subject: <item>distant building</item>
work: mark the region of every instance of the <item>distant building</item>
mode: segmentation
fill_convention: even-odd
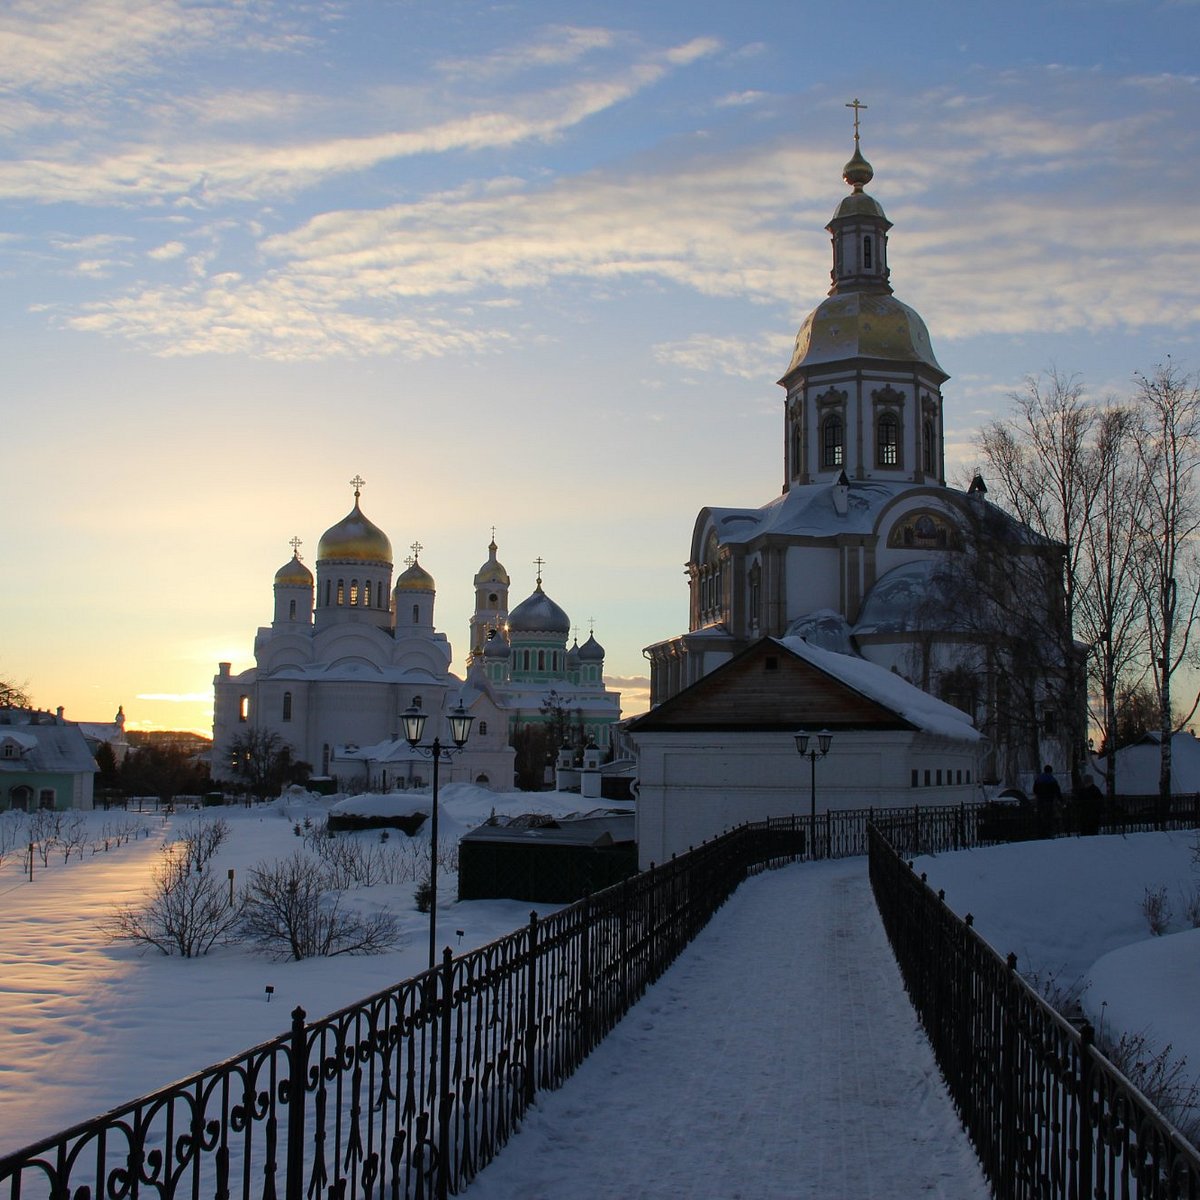
[[[80,725],[64,720],[61,709],[55,714],[28,709],[1,709],[0,714],[0,809],[30,811],[37,809],[89,809],[93,807],[94,778],[98,769]]]
[[[1047,675],[1018,663],[1021,647],[997,613],[1002,606],[974,588],[969,572],[1003,584],[1021,564],[1021,595],[1008,599],[1025,614],[1026,628],[1040,631],[1063,619],[1061,548],[990,505],[981,478],[965,492],[946,485],[942,386],[950,378],[937,361],[924,320],[893,295],[888,257],[889,222],[880,204],[864,191],[874,172],[861,154],[856,126],[854,154],[843,171],[850,188],[827,227],[832,239],[831,293],[803,322],[784,377],[782,494],[759,507],[705,507],[696,518],[688,558],[690,601],[687,632],[649,646],[652,706],[662,705],[764,637],[802,636],[818,646],[868,660],[967,711],[987,737],[985,772],[993,779],[1013,779],[1047,760],[1068,763],[1071,749],[1059,739],[1081,710],[1081,696],[1063,700],[1055,688],[1067,671],[1069,632],[1046,650]],[[1018,698],[1013,684],[1029,685]]]
[[[451,673],[451,646],[434,621],[436,582],[419,561],[420,543],[393,585],[393,553],[389,537],[361,511],[361,480],[355,480],[354,509],[322,535],[318,545],[315,576],[299,556],[299,538],[293,541],[293,557],[275,573],[273,623],[259,629],[254,642],[255,666],[234,676],[229,663],[220,663],[215,682],[212,776],[229,780],[235,744],[249,729],[273,733],[319,776],[333,777],[341,785],[384,789],[426,785],[431,777],[430,762],[403,740],[402,716],[411,705],[430,715],[425,741],[450,741],[445,715],[461,701],[476,719],[467,747],[442,766],[442,779],[474,782],[505,790],[512,786],[514,755],[509,741],[520,724],[545,720],[539,709],[558,696],[583,712],[596,731],[619,718],[619,699],[597,682],[604,651],[580,646],[573,659],[565,644],[569,622],[542,590],[540,575],[535,594],[508,614],[508,576],[497,560],[494,538],[489,559],[475,579],[476,611],[471,621],[472,646],[466,680]],[[515,661],[501,664],[501,646]]]

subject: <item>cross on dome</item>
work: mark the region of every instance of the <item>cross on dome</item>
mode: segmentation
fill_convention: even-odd
[[[413,552],[413,558],[409,565],[416,561],[422,549],[424,549],[423,545],[418,540],[411,544],[410,548]]]
[[[294,536],[289,543],[292,547],[294,552],[294,556],[298,559],[300,558],[299,551],[299,547],[303,544],[302,540],[298,536]]]
[[[536,582],[538,587],[540,587],[542,583],[542,568],[546,565],[544,560],[540,556],[534,560],[534,564],[537,568],[537,575]]]
[[[854,136],[857,145],[860,134],[860,110],[866,110],[869,106],[860,102],[856,97],[852,102],[846,103],[844,107],[849,107],[854,109]]]
[[[365,484],[366,481],[356,474],[354,478],[349,481],[354,488],[354,494],[356,502],[359,498],[361,493],[361,489]]]

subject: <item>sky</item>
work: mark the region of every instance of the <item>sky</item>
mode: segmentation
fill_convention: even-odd
[[[400,569],[413,541],[439,586],[435,616],[463,671],[473,587],[493,527],[515,603],[532,591],[539,556],[546,591],[607,648],[606,673],[632,713],[646,706],[644,647],[686,629],[684,562],[699,508],[765,504],[782,486],[782,375],[798,325],[828,290],[828,220],[845,191],[840,170],[853,149],[851,99],[862,100],[862,149],[876,171],[869,189],[894,223],[888,252],[896,295],[923,314],[944,369],[948,472],[956,480],[972,465],[977,429],[1004,413],[1024,378],[1056,365],[1098,398],[1121,393],[1168,354],[1185,368],[1200,366],[1200,153],[1199,5],[1189,2],[783,5],[774,0],[715,3],[236,2],[8,0],[0,13],[0,381],[7,453],[1,674],[75,720],[108,720],[123,704],[130,727],[211,730],[211,680],[219,660],[251,666],[254,630],[272,616],[271,581],[296,536],[311,566],[321,533],[350,511],[354,476],[363,477],[362,510],[390,535]]]

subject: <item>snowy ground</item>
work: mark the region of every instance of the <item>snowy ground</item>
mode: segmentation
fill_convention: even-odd
[[[871,897],[863,860],[844,860],[767,872],[744,883],[698,938],[558,1092],[541,1093],[518,1135],[468,1188],[470,1200],[678,1200],[802,1200],[835,1197],[874,1200],[938,1197],[947,1200],[985,1200],[990,1194],[906,996]]]
[[[471,1189],[481,1197],[870,1195],[972,1197],[985,1194],[934,1074],[873,911],[863,859],[773,872],[745,884],[700,938],[560,1092],[541,1096],[522,1133]],[[138,899],[162,844],[197,814],[140,817],[149,835],[106,853],[38,868],[30,885],[15,858],[0,867],[0,1151],[5,1153],[282,1032],[296,1004],[313,1016],[335,1010],[424,968],[428,919],[414,909],[412,883],[368,889],[357,903],[397,910],[406,932],[400,949],[378,957],[280,963],[231,947],[189,962],[107,944],[97,929],[114,902]],[[1195,834],[1064,840],[939,856],[920,863],[957,911],[974,911],[979,927],[999,949],[1063,974],[1092,972],[1089,1003],[1131,1008],[1131,1025],[1139,1029],[1164,1006],[1195,1030],[1198,959],[1193,933],[1149,939],[1140,911],[1144,887],[1168,884],[1172,895],[1200,878],[1190,863]],[[328,808],[325,802],[295,802],[220,812],[235,832],[211,869],[243,879],[251,864],[296,850],[295,824]],[[439,915],[440,940],[467,948],[501,936],[528,918],[527,903],[453,901],[457,881],[444,875]],[[450,839],[498,813],[577,811],[579,797],[497,795],[458,785],[443,790],[442,831]],[[91,814],[95,832],[124,814]]]
[[[1109,1034],[1144,1033],[1156,1048],[1172,1047],[1172,1057],[1186,1058],[1191,1075],[1200,1083],[1200,1024],[1196,999],[1200,994],[1200,933],[1185,916],[1186,902],[1200,890],[1200,833],[1177,832],[1063,839],[964,851],[915,860],[915,870],[926,873],[932,887],[945,889],[947,904],[960,915],[972,912],[978,932],[1001,954],[1015,953],[1023,975],[1054,976],[1059,985],[1080,985],[1085,1014]],[[1164,887],[1173,916],[1164,936],[1152,936],[1142,909],[1146,891]]]

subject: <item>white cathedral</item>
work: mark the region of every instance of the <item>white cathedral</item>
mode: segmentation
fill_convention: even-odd
[[[274,618],[254,638],[255,666],[234,675],[229,662],[220,662],[215,679],[212,766],[214,779],[230,778],[235,745],[248,730],[272,733],[318,776],[334,778],[338,786],[385,790],[426,784],[431,764],[402,737],[402,714],[413,705],[430,714],[425,740],[450,744],[446,714],[461,702],[475,718],[469,743],[442,767],[444,780],[468,780],[505,791],[513,786],[513,737],[520,726],[546,723],[548,697],[572,715],[585,737],[604,749],[620,716],[620,697],[603,683],[604,651],[593,635],[581,646],[566,647],[571,625],[567,614],[542,590],[541,561],[534,593],[509,612],[509,576],[498,560],[494,535],[487,560],[475,577],[475,611],[470,620],[471,647],[465,680],[451,673],[451,646],[434,624],[435,580],[419,562],[420,544],[392,587],[393,553],[389,537],[362,512],[360,502],[362,479],[354,478],[354,509],[319,538],[315,575],[301,559],[298,539],[293,539],[293,557],[274,574]]]
[[[1041,560],[1050,607],[1062,602],[1053,582],[1062,548],[1047,542],[987,502],[979,476],[966,493],[946,485],[942,387],[947,381],[921,316],[892,295],[888,253],[889,222],[880,204],[864,190],[874,172],[861,153],[856,111],[854,154],[843,170],[850,189],[826,227],[832,238],[832,284],[828,296],[803,322],[784,376],[783,493],[761,507],[705,507],[695,521],[687,567],[690,590],[689,631],[648,647],[652,707],[668,701],[765,637],[801,636],[815,646],[872,661],[967,712],[990,740],[983,772],[993,778],[1037,769],[1042,754],[1066,766],[1066,748],[1056,741],[1053,714],[1036,713],[1037,730],[1015,732],[997,717],[1012,674],[993,640],[967,624],[942,586],[982,528],[1003,555]]]

